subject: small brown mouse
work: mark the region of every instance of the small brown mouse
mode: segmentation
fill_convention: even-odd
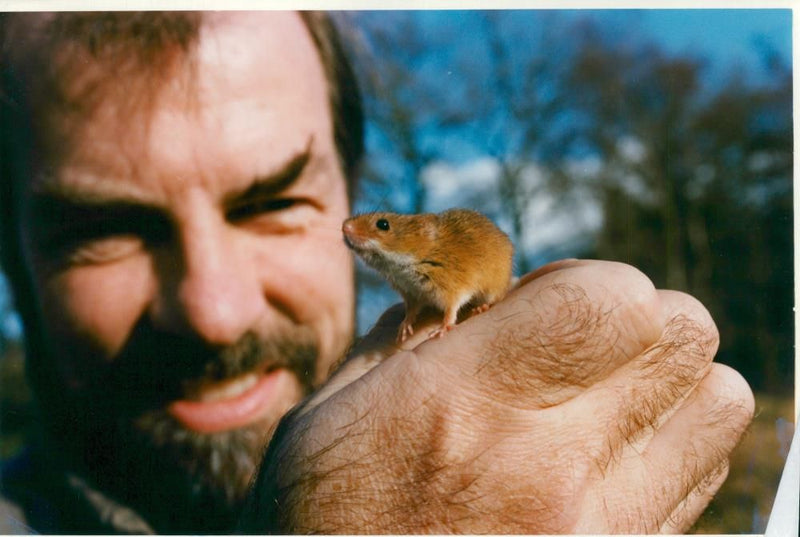
[[[513,246],[509,238],[487,217],[476,211],[464,209],[451,209],[438,214],[419,214],[407,215],[385,212],[375,212],[354,216],[344,221],[342,229],[346,244],[368,264],[379,271],[404,298],[406,313],[398,334],[398,341],[403,342],[413,334],[413,325],[419,312],[426,306],[433,306],[444,313],[442,325],[429,336],[442,336],[455,325],[459,310],[469,304],[478,313],[485,311],[493,304],[504,297],[511,283],[513,259]]]

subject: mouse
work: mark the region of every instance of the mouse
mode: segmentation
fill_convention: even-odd
[[[384,276],[403,298],[405,305],[405,317],[400,326],[397,339],[400,344],[414,334],[413,325],[419,313],[428,305],[439,310],[444,314],[441,325],[429,334],[429,338],[441,337],[455,326],[460,309],[470,305],[474,314],[482,313],[506,295],[512,282],[514,248],[510,238],[486,216],[478,211],[457,208],[438,213],[414,214],[402,214],[387,212],[372,212],[353,216],[342,223],[343,238],[347,246],[365,262]]]

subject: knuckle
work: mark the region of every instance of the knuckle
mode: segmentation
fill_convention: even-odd
[[[610,355],[619,337],[607,325],[608,311],[594,302],[582,287],[574,284],[555,282],[537,289],[534,295],[516,295],[512,307],[518,312],[505,318],[496,335],[489,343],[487,356],[478,366],[479,378],[483,379],[491,393],[510,395],[513,399],[524,393],[529,398],[540,394],[542,405],[553,404],[547,398],[553,388],[579,386],[605,366],[603,361],[592,358]]]
[[[656,290],[652,282],[648,276],[635,267],[624,263],[609,261],[599,261],[596,266],[591,269],[598,271],[597,277],[608,285],[618,284],[619,288],[624,291],[629,301],[633,303],[650,304],[656,301]]]
[[[586,295],[595,303],[595,307],[602,309],[607,315],[605,322],[609,328],[615,332],[619,350],[632,357],[657,341],[664,327],[661,298],[658,291],[648,277],[637,268],[620,262],[598,261],[574,269],[576,281],[588,282]]]
[[[579,263],[545,275],[513,292],[496,310],[498,322],[495,336],[490,340],[485,357],[478,366],[478,373],[493,393],[515,399],[524,394],[527,402],[537,398],[540,406],[547,406],[567,400],[610,373],[622,364],[641,354],[658,340],[663,328],[660,298],[651,281],[639,270],[624,263],[593,261]]]
[[[693,308],[679,311],[673,310],[665,325],[659,341],[645,352],[642,366],[642,370],[657,377],[671,377],[679,387],[695,384],[705,375],[717,350],[719,342],[719,334],[710,316],[701,304],[687,295],[687,296],[700,310]]]
[[[662,301],[664,305],[664,313],[667,325],[671,321],[677,319],[684,319],[696,327],[694,331],[696,335],[702,335],[702,339],[706,344],[713,357],[719,343],[719,331],[709,311],[699,300],[688,294],[677,291],[660,291]]]

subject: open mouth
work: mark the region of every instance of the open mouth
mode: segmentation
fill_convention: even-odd
[[[187,398],[174,401],[167,407],[167,412],[185,427],[200,433],[214,433],[242,427],[258,421],[271,413],[279,406],[283,405],[285,399],[293,389],[294,377],[288,370],[280,368],[265,371],[251,372],[215,383],[207,382],[195,388]]]

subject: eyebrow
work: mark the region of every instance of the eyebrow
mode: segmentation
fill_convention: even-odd
[[[298,181],[312,157],[312,147],[314,139],[313,135],[308,139],[305,149],[292,157],[278,169],[263,176],[257,176],[251,185],[244,190],[226,195],[223,201],[225,207],[231,207],[255,198],[264,198],[272,196],[286,190]]]
[[[112,199],[94,195],[84,195],[78,190],[48,189],[44,191],[34,193],[31,202],[32,214],[37,224],[54,224],[62,226],[78,221],[89,222],[100,222],[112,217],[119,218],[130,217],[136,215],[156,217],[160,217],[161,212],[156,206],[146,203],[140,203],[123,199]]]
[[[86,212],[107,214],[112,213],[128,213],[138,210],[149,212],[159,212],[158,206],[143,199],[142,195],[134,189],[128,192],[119,192],[119,183],[110,192],[96,188],[84,188],[54,181],[46,181],[34,187],[32,194],[32,208],[37,216],[46,218],[65,213],[74,215]],[[244,189],[227,194],[223,198],[223,207],[231,207],[255,198],[269,197],[287,189],[299,179],[312,157],[312,147],[314,139],[313,134],[308,140],[305,149],[291,157],[277,169],[264,175],[257,176],[251,184]]]
[[[83,208],[88,209],[106,207],[112,208],[116,206],[127,207],[137,205],[155,208],[154,204],[142,201],[143,196],[134,188],[125,189],[120,183],[116,183],[110,188],[106,188],[106,182],[90,180],[96,184],[89,188],[83,186],[60,182],[56,180],[47,180],[34,186],[32,190],[32,200],[35,207],[42,206],[48,207],[54,204],[60,204],[77,209]]]

